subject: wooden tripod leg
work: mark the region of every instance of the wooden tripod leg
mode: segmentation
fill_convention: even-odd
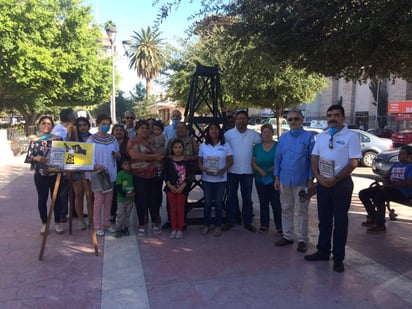
[[[69,193],[69,203],[70,207],[69,214],[69,234],[72,235],[72,223],[74,208],[74,203],[73,194],[74,196],[73,181],[72,177],[70,174],[69,183],[69,190],[68,195]]]
[[[50,225],[51,219],[56,201],[59,188],[61,180],[62,174],[60,171],[59,173],[57,173],[56,181],[54,187],[51,203],[47,220],[45,233],[43,236],[40,252],[39,256],[39,260],[42,260],[44,254],[45,248],[46,243]]]
[[[91,235],[93,244],[95,251],[95,255],[98,256],[99,254],[97,243],[97,239],[94,226],[93,219],[93,203],[92,194],[89,187],[86,179],[85,178],[84,173],[82,176],[82,181],[84,189],[86,193],[87,206],[89,223],[91,231]]]

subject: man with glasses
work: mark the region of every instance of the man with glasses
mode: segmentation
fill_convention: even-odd
[[[294,217],[296,217],[297,235],[298,244],[297,251],[302,252],[307,252],[308,232],[308,207],[311,195],[316,191],[313,182],[313,176],[310,163],[312,150],[315,142],[313,132],[306,131],[302,128],[303,120],[303,116],[300,110],[290,110],[287,116],[287,120],[291,130],[280,136],[275,155],[274,166],[275,183],[274,183],[275,189],[280,191],[280,199],[282,210],[282,229],[283,233],[282,238],[275,242],[276,246],[285,246],[293,243],[293,239]],[[308,194],[304,198],[300,198],[299,194],[302,190],[306,190]]]
[[[124,127],[127,133],[129,138],[134,137],[136,136],[135,125],[135,121],[136,117],[134,112],[129,110],[125,112],[124,117],[125,123]]]
[[[318,182],[317,191],[319,230],[317,249],[315,253],[304,256],[307,261],[316,261],[329,260],[331,249],[333,254],[334,262],[333,269],[337,272],[344,272],[344,266],[343,262],[345,255],[345,247],[347,239],[348,227],[348,211],[350,206],[353,189],[353,182],[351,176],[351,172],[358,166],[358,162],[361,157],[361,148],[359,138],[357,133],[351,131],[344,125],[345,119],[344,108],[340,105],[331,105],[327,111],[327,121],[330,129],[318,135],[312,152],[311,163],[313,173]],[[331,237],[333,245],[331,247]]]
[[[181,112],[177,109],[176,109],[172,111],[170,115],[171,121],[172,123],[164,128],[164,132],[163,133],[166,139],[166,141],[168,141],[172,138],[176,138],[176,131],[175,131],[177,124],[181,122],[182,118],[182,116]]]

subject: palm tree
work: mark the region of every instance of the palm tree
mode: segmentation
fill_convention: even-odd
[[[165,60],[163,45],[163,40],[160,36],[160,34],[157,30],[153,31],[149,27],[145,30],[142,28],[140,33],[133,31],[135,35],[133,35],[131,40],[125,41],[122,43],[127,46],[126,55],[130,58],[129,67],[131,69],[136,70],[138,76],[146,80],[146,99],[148,100],[150,97],[151,86],[150,85],[152,80],[159,76],[161,68],[163,67]]]

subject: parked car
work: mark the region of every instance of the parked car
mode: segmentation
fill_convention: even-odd
[[[394,165],[392,164],[399,161],[398,158],[399,148],[397,148],[392,150],[384,151],[376,155],[374,159],[372,164],[372,168],[373,172],[381,176],[384,176],[392,165]]]
[[[377,154],[383,151],[393,149],[392,139],[382,138],[378,137],[370,133],[357,129],[351,129],[351,131],[358,133],[360,139],[361,147],[362,152],[361,165],[367,167],[372,167],[373,160]]]
[[[386,138],[391,138],[393,133],[395,133],[391,130],[386,128],[376,128],[374,129],[368,129],[367,132],[377,136],[379,137]]]
[[[394,147],[399,147],[406,144],[412,143],[412,131],[410,130],[404,130],[406,131],[394,132],[392,135],[392,139]]]

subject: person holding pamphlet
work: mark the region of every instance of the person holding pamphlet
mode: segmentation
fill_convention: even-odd
[[[358,162],[362,155],[360,143],[357,133],[350,131],[344,123],[345,119],[344,108],[340,105],[331,105],[327,111],[327,118],[329,129],[319,134],[316,141],[312,152],[311,165],[313,173],[318,182],[317,187],[318,214],[319,224],[319,235],[316,253],[304,256],[307,261],[316,261],[329,260],[331,249],[333,254],[334,262],[333,270],[337,272],[344,272],[344,266],[343,262],[345,255],[345,248],[348,231],[348,212],[351,202],[352,194],[354,185],[351,176],[352,171],[358,166]],[[331,247],[331,237],[333,245]]]
[[[25,163],[31,163],[31,170],[34,170],[34,181],[38,197],[38,208],[42,225],[39,234],[44,235],[46,231],[46,225],[48,216],[47,213],[47,202],[49,195],[52,195],[56,180],[56,173],[49,173],[47,169],[48,159],[50,153],[52,141],[61,139],[60,137],[51,133],[54,126],[52,118],[48,116],[42,116],[39,120],[39,134],[35,136],[31,136],[31,141],[30,141]],[[62,234],[64,230],[60,223],[60,204],[56,203],[54,210],[55,224],[55,229],[58,234]]]
[[[95,165],[94,167],[96,171],[91,173],[91,184],[94,197],[93,221],[97,236],[105,236],[105,229],[112,233],[116,231],[115,227],[110,225],[110,215],[113,193],[113,186],[116,180],[117,174],[117,167],[116,160],[120,158],[119,145],[115,136],[108,133],[109,132],[112,121],[110,117],[104,114],[99,114],[96,119],[96,123],[98,127],[98,132],[92,135],[88,138],[87,143],[95,143],[94,159]]]

